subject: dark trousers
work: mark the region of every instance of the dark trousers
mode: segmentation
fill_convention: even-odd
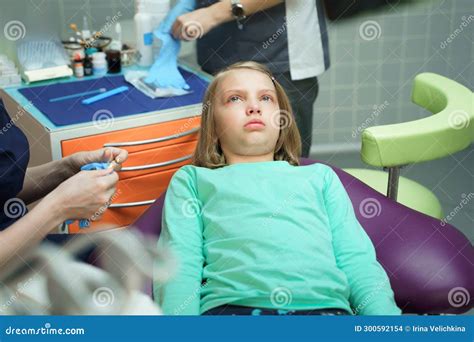
[[[296,122],[301,136],[302,148],[302,157],[309,157],[312,140],[313,122],[313,105],[317,97],[319,89],[318,81],[317,77],[313,77],[301,80],[292,81],[289,71],[284,73],[275,73],[274,76],[285,90],[290,100]]]
[[[274,309],[258,308],[234,305],[223,305],[218,307],[213,308],[203,313],[202,315],[250,315],[258,316],[263,315],[327,315],[331,316],[340,315],[351,315],[346,310],[334,308],[321,309],[303,310],[294,310]]]

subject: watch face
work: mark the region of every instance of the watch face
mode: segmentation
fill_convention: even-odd
[[[243,8],[241,4],[238,4],[232,7],[232,14],[237,17],[242,17],[244,16],[244,12]]]

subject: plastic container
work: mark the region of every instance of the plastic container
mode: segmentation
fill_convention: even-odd
[[[134,19],[136,38],[136,43],[139,54],[138,65],[146,67],[152,65],[153,61],[153,32],[152,17],[148,14],[141,11],[135,14]]]
[[[153,30],[158,27],[161,22],[166,16],[170,9],[170,0],[136,0],[135,3],[136,14],[134,18],[136,35],[137,47],[139,54],[139,59],[138,64],[142,66],[150,66],[153,62],[154,57],[159,53],[160,43],[158,40],[153,38]]]
[[[116,50],[121,51],[122,49],[123,44],[122,43],[122,30],[121,25],[118,21],[115,26],[115,36],[108,47],[109,50]]]
[[[152,24],[153,28],[156,28],[170,11],[170,0],[135,0],[135,7],[136,13],[140,12],[143,8],[143,12],[149,14],[152,18]]]
[[[107,65],[106,56],[104,52],[97,52],[92,55],[93,59],[93,74],[100,77],[105,76],[107,72]]]
[[[17,69],[12,61],[8,59],[8,57],[4,55],[0,55],[0,88],[8,86],[16,86],[21,84],[21,79]]]

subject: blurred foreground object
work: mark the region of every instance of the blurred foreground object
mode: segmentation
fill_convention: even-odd
[[[151,299],[141,291],[149,280],[165,282],[170,278],[175,268],[175,261],[167,250],[157,249],[155,240],[141,236],[136,230],[126,229],[78,236],[63,246],[45,242],[22,257],[14,258],[0,269],[0,314],[7,315],[135,315],[158,315],[162,312]],[[96,261],[99,267],[74,260],[80,253],[88,250],[95,246],[94,252],[97,256]]]

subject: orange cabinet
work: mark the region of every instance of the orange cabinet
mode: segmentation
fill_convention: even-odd
[[[180,143],[197,139],[197,130],[200,124],[200,115],[188,118],[137,127],[77,138],[62,141],[61,145],[63,157],[73,153],[88,150],[93,150],[109,146],[121,147],[127,149],[129,153],[141,151]]]
[[[80,151],[97,149],[109,146],[119,147],[128,150],[129,156],[119,173],[119,180],[116,192],[112,199],[109,207],[99,208],[93,220],[89,220],[89,225],[81,224],[77,221],[62,226],[60,231],[72,234],[83,233],[127,226],[136,220],[166,189],[174,173],[182,166],[189,164],[197,143],[200,116],[115,131],[61,141],[63,157]]]
[[[172,168],[178,168],[189,163],[196,146],[197,140],[193,140],[188,142],[171,145],[163,147],[130,153],[119,174],[121,179],[125,179]]]
[[[165,191],[173,175],[179,168],[167,170],[123,180],[119,180],[116,192],[112,198],[112,205],[108,208],[99,208],[95,215],[97,217],[101,216],[99,220],[91,220],[88,226],[81,228],[76,220],[67,227],[70,234],[81,233],[85,233],[126,226],[132,223],[147,209],[149,205]]]

